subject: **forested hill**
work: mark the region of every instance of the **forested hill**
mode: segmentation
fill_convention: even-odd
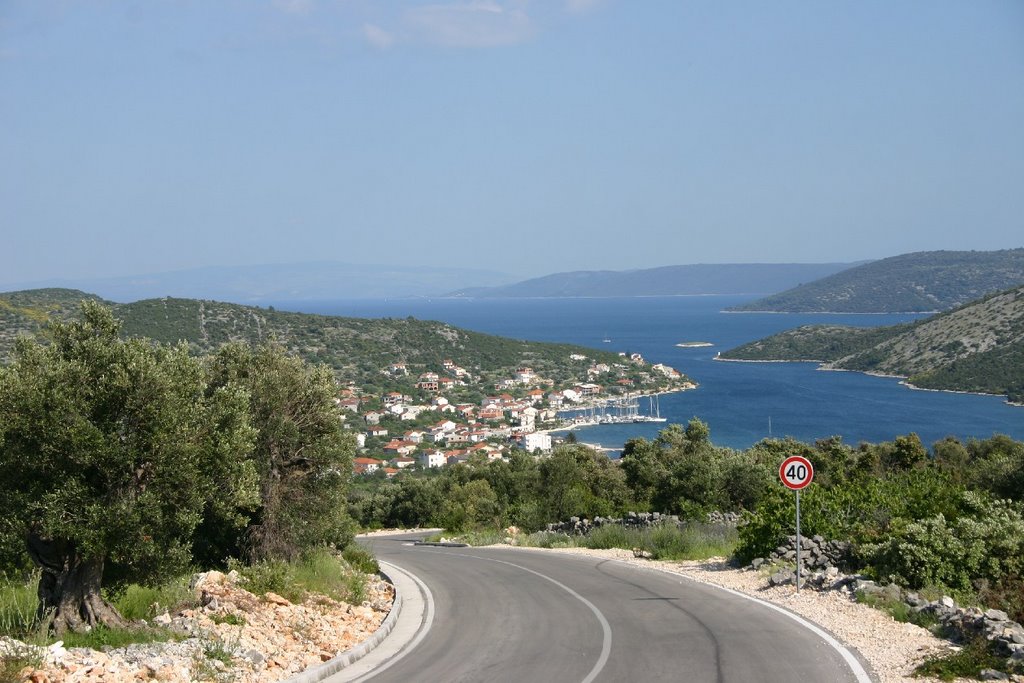
[[[844,270],[852,265],[847,263],[821,263],[817,264],[704,264],[682,265],[627,271],[581,271],[557,273],[500,287],[479,287],[451,292],[447,296],[477,297],[482,298],[587,297],[756,294],[776,292]]]
[[[923,312],[948,310],[994,292],[1024,283],[1024,248],[998,251],[935,251],[910,253],[864,264],[731,309],[737,311],[881,313],[886,312]]]
[[[558,380],[580,371],[569,358],[570,354],[583,354],[594,362],[621,363],[622,359],[615,353],[562,344],[519,341],[460,329],[440,322],[405,319],[368,319],[313,315],[208,301],[169,298],[145,300],[127,304],[107,303],[122,322],[125,336],[144,336],[163,342],[187,341],[197,353],[209,351],[226,342],[237,340],[255,342],[274,338],[309,361],[329,364],[341,379],[372,385],[380,382],[382,369],[395,362],[407,362],[410,373],[440,366],[447,358],[479,375],[529,365],[540,375]],[[16,336],[40,330],[50,314],[65,319],[77,316],[81,300],[100,298],[77,290],[44,289],[0,294],[0,357],[8,358]]]
[[[923,388],[1006,394],[1014,402],[1024,401],[1024,286],[1018,286],[961,307],[917,322],[888,327],[865,329],[840,326],[807,326],[784,332],[722,353],[720,358],[739,360],[813,360],[823,362],[825,368],[875,372],[907,377],[910,384]]]

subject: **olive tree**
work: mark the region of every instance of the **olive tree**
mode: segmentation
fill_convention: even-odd
[[[248,526],[244,534],[234,538],[234,549],[252,561],[268,559],[293,559],[305,550],[318,545],[345,546],[353,537],[345,496],[352,469],[352,457],[355,450],[354,436],[345,432],[334,401],[337,390],[334,374],[325,365],[313,366],[288,353],[278,344],[266,344],[256,347],[240,344],[230,344],[221,348],[211,360],[210,374],[212,386],[243,388],[250,398],[250,415],[257,434],[253,450],[248,457],[259,476],[259,499],[247,513]]]
[[[117,564],[126,578],[134,581],[180,569],[188,563],[191,537],[205,509],[214,501],[230,520],[230,508],[252,504],[256,482],[253,467],[242,458],[253,442],[245,392],[235,387],[209,388],[202,363],[190,356],[185,346],[165,347],[140,339],[120,340],[118,323],[109,309],[84,301],[82,321],[51,324],[49,343],[19,339],[11,364],[0,370],[0,480],[7,491],[0,498],[0,513],[27,540],[27,552],[42,571],[39,587],[40,610],[56,633],[99,625],[118,626],[122,618],[101,596],[105,564]]]

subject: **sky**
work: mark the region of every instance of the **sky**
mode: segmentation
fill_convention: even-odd
[[[857,261],[931,249],[998,249],[1024,246],[1024,2],[1017,0],[712,1],[656,0],[0,0],[0,284],[59,278],[109,277],[201,267],[318,261],[483,268],[529,277],[566,270],[627,269],[694,263]]]

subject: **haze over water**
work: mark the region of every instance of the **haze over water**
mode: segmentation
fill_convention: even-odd
[[[847,443],[884,441],[915,431],[927,446],[951,434],[961,439],[987,438],[999,432],[1024,441],[1024,408],[1009,406],[1002,397],[910,390],[894,379],[868,376],[859,373],[818,371],[814,363],[740,363],[713,361],[715,353],[799,325],[827,322],[860,326],[888,325],[921,317],[910,314],[858,315],[812,314],[722,314],[724,308],[754,297],[677,297],[569,299],[411,299],[379,301],[274,302],[278,309],[362,317],[407,317],[440,320],[459,327],[520,339],[573,343],[602,350],[639,352],[651,363],[665,363],[690,376],[701,385],[696,390],[660,397],[661,414],[670,423],[685,423],[695,415],[710,424],[712,440],[717,444],[743,449],[769,435],[769,418],[773,437],[791,436],[807,442],[837,434]],[[626,440],[637,436],[653,438],[666,423],[599,425],[577,431],[579,440],[619,449]],[[713,347],[679,348],[677,342],[710,341]]]

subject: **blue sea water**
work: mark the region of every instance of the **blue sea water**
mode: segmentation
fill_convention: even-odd
[[[1007,405],[1002,397],[910,390],[895,380],[848,372],[819,371],[814,363],[737,363],[712,360],[717,352],[799,325],[824,322],[863,326],[888,325],[921,317],[910,314],[872,315],[722,313],[722,309],[753,297],[674,297],[567,299],[422,299],[274,302],[280,310],[362,317],[408,317],[443,321],[456,326],[519,339],[573,343],[598,349],[641,353],[651,363],[666,363],[699,382],[699,389],[660,397],[660,414],[671,422],[684,424],[695,415],[709,424],[715,444],[744,449],[770,434],[776,437],[791,436],[807,442],[836,434],[848,443],[885,441],[913,431],[928,445],[951,434],[961,439],[987,438],[999,432],[1024,441],[1024,408]],[[579,440],[616,449],[635,436],[653,438],[666,423],[591,426],[578,431]],[[677,342],[710,341],[714,347],[678,348]]]

